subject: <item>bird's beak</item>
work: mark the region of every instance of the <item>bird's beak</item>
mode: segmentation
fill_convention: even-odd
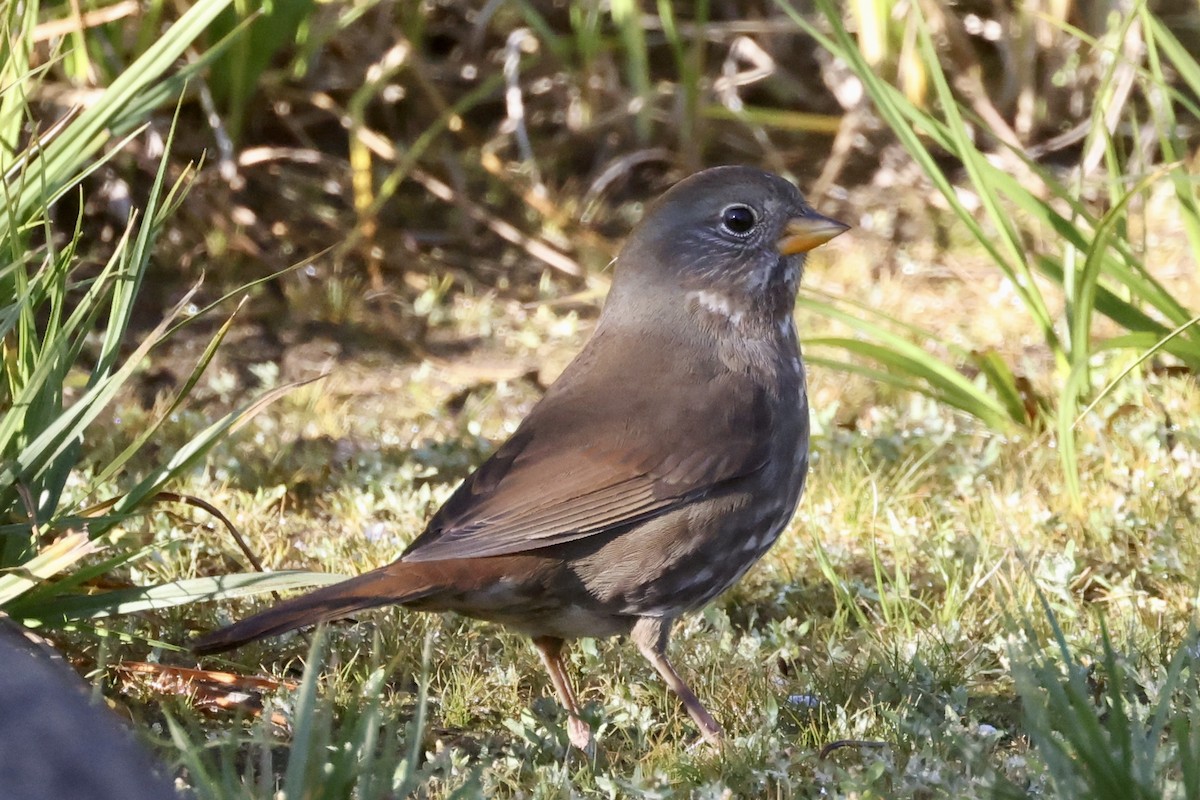
[[[784,255],[792,255],[806,252],[828,241],[849,229],[849,225],[821,215],[813,211],[808,211],[802,216],[793,218],[786,224],[784,236],[780,238],[777,244],[779,252]]]

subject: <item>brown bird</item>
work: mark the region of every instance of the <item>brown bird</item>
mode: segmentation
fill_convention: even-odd
[[[507,442],[463,482],[396,562],[281,604],[197,640],[192,648],[200,655],[232,649],[252,640],[392,603],[423,611],[449,611],[501,623],[532,638],[568,716],[569,741],[584,750],[593,743],[562,661],[564,642],[575,638],[628,635],[686,707],[707,741],[720,742],[721,729],[670,663],[665,652],[673,622],[682,614],[702,607],[735,583],[771,547],[794,513],[807,473],[809,425],[805,377],[792,316],[805,253],[848,228],[815,212],[792,184],[775,175],[745,166],[708,168],[674,186],[648,210],[617,257],[611,290],[592,337]]]

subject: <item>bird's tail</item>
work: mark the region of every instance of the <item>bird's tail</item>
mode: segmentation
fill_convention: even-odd
[[[200,656],[234,649],[253,640],[284,633],[298,628],[342,618],[359,611],[381,606],[409,602],[428,595],[434,589],[421,566],[397,562],[376,570],[280,603],[264,611],[226,627],[202,636],[191,642],[191,650]]]

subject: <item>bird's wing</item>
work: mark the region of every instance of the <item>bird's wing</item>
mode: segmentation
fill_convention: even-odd
[[[754,472],[766,464],[771,422],[764,390],[748,381],[720,379],[710,392],[695,392],[710,399],[709,408],[677,408],[671,414],[652,404],[613,410],[591,410],[584,404],[550,404],[547,414],[536,408],[512,437],[460,486],[401,557],[405,562],[502,555],[529,551],[610,531],[652,517],[705,495],[721,485]]]

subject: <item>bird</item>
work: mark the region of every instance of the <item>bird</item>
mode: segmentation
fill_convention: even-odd
[[[227,651],[249,642],[389,604],[422,611],[453,612],[499,624],[531,638],[566,714],[570,744],[587,752],[596,744],[568,675],[564,655],[566,643],[584,637],[627,636],[680,700],[706,741],[720,746],[724,732],[667,657],[671,628],[680,615],[700,609],[733,585],[773,545],[794,515],[808,473],[810,424],[805,372],[792,313],[806,254],[850,227],[816,211],[788,179],[752,166],[734,165],[705,169],[678,182],[650,204],[616,256],[609,294],[588,341],[507,440],[460,484],[396,561],[284,602],[192,641],[198,656]]]

